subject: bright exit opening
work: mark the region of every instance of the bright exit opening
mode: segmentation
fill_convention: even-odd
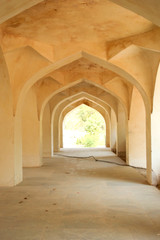
[[[92,108],[84,104],[83,104],[70,111],[65,117],[63,123],[63,146],[64,148],[83,147],[105,147],[106,132],[106,128],[105,121],[103,117],[99,112]]]

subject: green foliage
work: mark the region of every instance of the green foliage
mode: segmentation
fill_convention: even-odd
[[[83,145],[85,147],[96,147],[98,142],[98,140],[99,140],[97,135],[86,134],[84,137],[78,138],[76,143],[78,144],[76,145]]]
[[[68,130],[78,130],[86,133],[85,136],[77,138],[76,144],[78,145],[82,145],[85,147],[94,147],[100,145],[104,145],[104,139],[105,133],[104,135],[105,127],[105,123],[103,118],[100,113],[93,109],[83,104],[72,111],[68,114],[66,120],[65,118],[65,123],[64,128]]]

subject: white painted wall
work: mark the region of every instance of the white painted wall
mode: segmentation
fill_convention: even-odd
[[[132,96],[130,113],[130,117],[128,125],[129,129],[129,136],[128,134],[129,140],[129,164],[133,166],[146,168],[146,129],[145,110],[143,100],[138,90],[134,87],[133,89]]]

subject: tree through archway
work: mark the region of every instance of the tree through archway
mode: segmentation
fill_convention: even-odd
[[[81,105],[75,108],[66,115],[63,122],[63,147],[67,148],[68,147],[105,147],[106,133],[106,124],[104,119],[102,115],[96,110],[84,104],[81,104]]]

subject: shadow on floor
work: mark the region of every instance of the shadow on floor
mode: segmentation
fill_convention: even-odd
[[[125,184],[133,182],[134,183],[148,185],[148,184],[145,178],[136,170],[129,167],[121,167],[111,166],[109,167],[98,168],[92,169],[81,169],[77,170],[77,175],[91,178],[96,178],[103,179],[109,182],[114,185],[121,185],[123,181]]]

